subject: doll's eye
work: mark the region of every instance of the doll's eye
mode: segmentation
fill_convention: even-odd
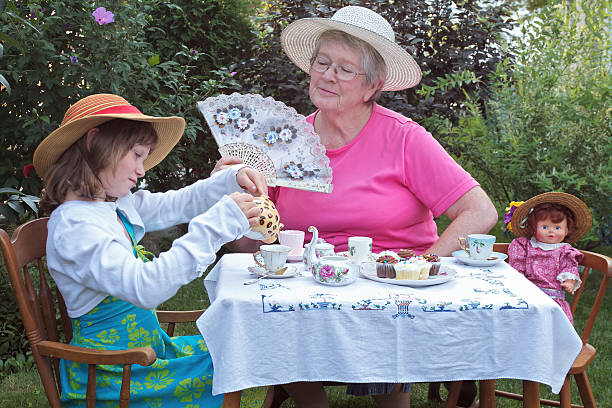
[[[548,228],[546,226],[542,226],[542,229],[545,230]]]

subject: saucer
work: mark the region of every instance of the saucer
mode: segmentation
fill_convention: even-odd
[[[294,252],[294,251],[289,252],[288,256],[287,257],[287,261],[292,262],[300,262],[303,260],[303,256],[304,248],[302,248],[298,250]]]
[[[452,255],[454,258],[463,263],[472,266],[491,266],[503,261],[507,259],[507,255],[503,253],[495,252],[491,252],[491,257],[495,257],[495,259],[491,259],[477,260],[469,258],[469,255],[463,250],[453,251]]]
[[[296,266],[291,266],[286,264],[287,269],[282,275],[278,275],[270,274],[265,278],[274,279],[280,279],[292,277],[296,275],[297,271]],[[258,276],[261,276],[268,273],[264,268],[257,266],[252,266],[247,269],[252,273]]]

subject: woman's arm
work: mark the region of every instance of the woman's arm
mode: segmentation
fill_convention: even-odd
[[[497,212],[492,202],[482,188],[477,186],[468,191],[462,196],[444,212],[452,221],[434,245],[429,248],[426,252],[436,254],[440,256],[450,256],[453,251],[459,249],[458,238],[473,233],[488,233],[497,222],[498,217]]]

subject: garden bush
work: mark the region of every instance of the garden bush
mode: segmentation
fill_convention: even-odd
[[[31,24],[25,25],[4,13],[0,13],[0,31],[11,36],[25,52],[9,43],[5,43],[1,74],[11,83],[12,93],[0,92],[0,147],[5,153],[0,168],[0,186],[19,188],[28,193],[38,195],[41,185],[38,177],[26,178],[21,170],[31,162],[35,147],[45,136],[58,127],[67,108],[78,99],[91,94],[108,92],[119,94],[148,114],[161,116],[176,115],[184,117],[188,123],[185,136],[179,145],[163,163],[147,174],[147,181],[152,189],[176,188],[208,174],[218,154],[201,116],[194,107],[197,101],[220,92],[235,90],[237,85],[227,66],[235,50],[249,49],[248,11],[249,0],[240,7],[241,2],[178,0],[170,3],[144,0],[130,2],[108,1],[104,5],[114,16],[107,15],[106,20],[97,21],[92,14],[100,5],[91,1],[51,0],[52,1],[9,2],[10,8]],[[209,49],[224,57],[210,59]],[[219,38],[229,38],[228,43],[223,43]],[[214,29],[214,36],[205,34]],[[171,46],[164,38],[173,40]]]
[[[609,28],[610,6],[600,2],[597,7],[581,10],[572,4],[565,8],[550,6],[545,8],[523,27],[523,34],[518,40],[516,63],[502,62],[492,76],[492,93],[482,109],[474,99],[467,102],[470,113],[461,118],[458,125],[453,126],[439,117],[438,124],[446,123],[450,149],[458,156],[459,160],[480,182],[502,210],[509,201],[521,201],[545,191],[562,191],[577,195],[591,208],[594,219],[593,229],[580,245],[589,248],[604,243],[611,244],[612,232],[612,107],[612,84]]]
[[[436,113],[456,124],[462,106],[460,102],[465,100],[465,92],[487,98],[489,75],[495,68],[498,61],[511,57],[507,50],[504,33],[513,27],[508,11],[489,2],[469,0],[458,3],[450,0],[413,2],[365,1],[314,1],[308,0],[286,1],[273,0],[268,2],[264,12],[258,16],[259,40],[255,45],[252,59],[241,61],[238,78],[246,89],[279,99],[303,114],[308,114],[314,110],[308,96],[308,76],[296,67],[282,51],[280,44],[280,33],[287,24],[300,18],[313,17],[331,17],[336,10],[350,4],[365,6],[381,14],[390,22],[396,34],[396,41],[410,51],[424,73],[422,83],[415,88],[403,91],[383,93],[380,103],[418,121]]]

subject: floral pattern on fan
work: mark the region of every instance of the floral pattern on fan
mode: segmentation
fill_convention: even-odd
[[[260,95],[234,93],[230,95],[221,95],[198,102],[198,107],[206,120],[217,143],[222,157],[239,157],[246,164],[256,169],[265,175],[269,186],[281,186],[320,192],[332,192],[332,172],[325,149],[311,124],[307,122],[305,117],[286,105],[269,97],[265,98]]]

